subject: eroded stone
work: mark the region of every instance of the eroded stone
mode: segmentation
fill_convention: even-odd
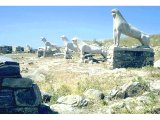
[[[25,88],[32,87],[32,85],[33,81],[31,79],[27,78],[5,78],[4,80],[3,78],[2,87],[20,88]]]
[[[16,90],[14,93],[15,95],[16,105],[19,106],[38,106],[42,101],[41,94],[39,89],[37,85],[35,84],[33,84],[31,88],[25,89]]]

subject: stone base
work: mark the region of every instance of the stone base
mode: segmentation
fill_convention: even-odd
[[[72,55],[68,54],[65,54],[64,57],[66,59],[72,59]]]
[[[140,68],[141,67],[146,66],[148,65],[153,66],[154,60],[154,52],[152,48],[134,48],[118,47],[112,47],[110,48],[109,48],[108,52],[109,60],[112,64],[112,67],[115,68],[121,68],[136,67]]]
[[[38,109],[42,102],[42,99],[41,94],[39,88],[36,84],[29,85],[27,84],[21,88],[19,87],[20,83],[17,84],[19,84],[17,88],[17,86],[9,86],[6,83],[6,79],[3,80],[5,81],[1,80],[3,86],[0,85],[0,114],[36,114],[38,113]],[[21,81],[21,79],[18,79],[16,82],[15,78],[12,83],[14,84],[17,83],[18,80]],[[10,80],[12,80],[13,79],[8,79],[7,81]],[[30,79],[26,79],[23,81],[28,80]],[[3,84],[4,82],[5,84]],[[29,82],[30,84],[30,81]]]
[[[37,51],[37,57],[53,57],[53,53],[54,54],[59,52],[56,50],[54,51],[46,51],[44,54],[44,51]]]
[[[38,114],[39,112],[38,111],[38,107],[12,107],[10,108],[0,108],[0,114]]]

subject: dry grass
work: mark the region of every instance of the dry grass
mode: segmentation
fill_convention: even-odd
[[[28,75],[32,72],[38,70],[39,66],[44,66],[48,67],[48,71],[46,72],[45,73],[45,80],[40,81],[36,80],[33,81],[38,84],[41,90],[49,93],[53,95],[51,102],[48,104],[54,104],[58,98],[59,97],[65,95],[74,94],[79,95],[83,95],[83,92],[91,88],[100,90],[104,93],[106,94],[112,89],[116,87],[122,86],[122,85],[131,81],[137,80],[141,80],[147,82],[151,80],[156,80],[160,79],[160,69],[151,67],[136,68],[120,69],[111,70],[109,64],[106,62],[98,64],[91,64],[79,63],[79,54],[75,53],[77,54],[74,54],[74,58],[70,60],[66,60],[62,58],[55,58],[57,57],[49,58],[38,58],[33,54],[24,54],[6,55],[16,60],[20,63],[21,69],[26,68],[28,68],[28,72],[23,72],[21,73],[23,77],[29,76]],[[102,109],[104,105],[105,108],[108,103],[104,102],[106,101],[101,101],[100,103],[94,104],[91,105],[86,108],[90,109],[90,113],[92,113],[92,109],[96,106],[97,109],[99,105]],[[156,48],[155,54],[155,58],[157,61],[160,57],[159,51],[159,47],[154,47],[155,50]],[[135,112],[131,111],[128,111],[128,110],[124,108],[123,110],[119,111],[119,113],[142,113],[139,111]],[[112,44],[112,41],[98,41],[101,42],[97,44],[100,44],[108,45]],[[124,39],[125,40],[121,42],[121,45],[126,45],[131,46],[131,44],[128,44],[128,40]],[[150,106],[146,106],[146,111],[152,107],[151,104]],[[32,62],[34,63],[30,65],[26,63]],[[137,44],[137,40],[135,43],[133,39],[134,45]],[[134,107],[134,102],[133,105]]]

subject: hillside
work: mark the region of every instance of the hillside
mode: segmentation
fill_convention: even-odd
[[[160,90],[160,69],[151,66],[147,66],[142,68],[131,68],[111,69],[107,62],[97,64],[93,64],[79,63],[79,54],[74,53],[74,58],[70,60],[63,59],[63,57],[55,57],[41,58],[37,58],[35,54],[29,54],[11,54],[5,55],[17,60],[20,64],[22,77],[28,77],[34,80],[34,82],[38,84],[41,90],[48,93],[52,96],[51,101],[48,103],[52,109],[61,113],[81,113],[85,114],[92,113],[102,113],[106,114],[110,113],[119,114],[121,113],[134,114],[158,113],[160,108],[160,98],[159,94]],[[160,59],[160,35],[151,35],[151,45],[155,52],[155,60]],[[131,46],[139,44],[138,41],[130,38],[124,38],[121,42],[121,46]],[[112,44],[113,40],[104,40],[102,41],[92,41],[95,45],[95,43],[106,48]],[[61,98],[61,100],[58,99],[63,96],[68,96]]]

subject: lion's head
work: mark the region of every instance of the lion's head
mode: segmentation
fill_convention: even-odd
[[[116,15],[117,13],[118,15],[119,11],[116,7],[115,9],[112,9],[112,15],[115,19]]]
[[[122,20],[126,21],[120,12],[117,8],[113,9],[112,10],[112,15],[114,19],[116,18],[120,18],[118,19]]]
[[[77,47],[78,45],[77,41],[78,43],[78,39],[79,38],[76,37],[72,38],[73,45],[74,43]]]

